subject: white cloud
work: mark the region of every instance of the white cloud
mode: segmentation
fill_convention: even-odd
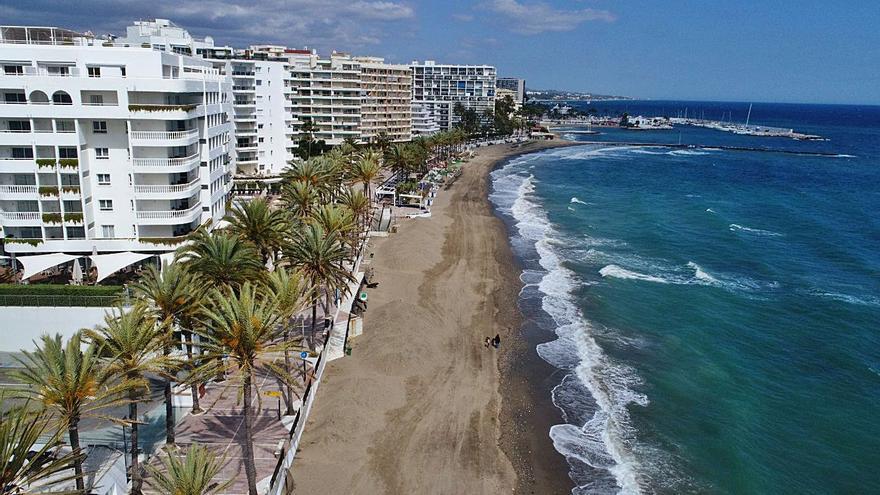
[[[452,18],[462,22],[470,22],[474,20],[474,16],[469,14],[458,13],[452,15]]]
[[[523,34],[532,35],[547,32],[557,32],[570,31],[578,27],[582,23],[590,21],[600,21],[611,22],[617,19],[610,11],[586,8],[582,9],[568,10],[557,9],[546,3],[540,2],[528,4],[522,3],[515,0],[490,0],[484,7],[501,16],[512,31]]]

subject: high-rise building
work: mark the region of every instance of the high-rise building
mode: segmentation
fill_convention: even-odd
[[[523,79],[508,77],[498,77],[496,83],[496,88],[499,90],[505,90],[510,91],[515,103],[518,105],[522,105],[525,100],[525,80]]]
[[[441,130],[451,130],[459,120],[454,111],[456,104],[460,104],[465,108],[473,109],[482,117],[487,110],[494,110],[494,103],[496,84],[496,68],[486,65],[468,65],[438,64],[430,59],[422,63],[416,62],[411,63],[413,79],[413,103],[424,107],[433,112]]]
[[[297,129],[302,134],[309,134],[312,139],[331,145],[339,145],[347,138],[360,140],[362,90],[361,85],[361,63],[346,55],[334,53],[327,59],[322,59],[313,53],[290,56],[290,66],[287,83],[288,107],[291,113],[299,122]]]
[[[403,65],[387,64],[382,58],[366,57],[355,57],[356,61],[360,62],[361,72],[361,88],[362,92],[360,140],[364,142],[373,142],[382,135],[395,142],[412,140],[413,128],[411,103],[412,99],[412,79],[410,66]]]
[[[218,222],[224,215],[234,170],[231,82],[206,60],[181,54],[186,51],[172,45],[158,51],[151,42],[133,43],[129,40],[104,41],[63,29],[34,27],[1,27],[0,34],[0,220],[6,251],[13,253],[54,253],[161,252],[173,249],[171,244],[208,221]]]
[[[412,106],[412,132],[414,136],[428,136],[439,132],[440,128],[438,124],[433,110],[428,108],[426,105],[414,104]]]

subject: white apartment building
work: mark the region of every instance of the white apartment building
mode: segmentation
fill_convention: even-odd
[[[440,128],[438,124],[433,110],[422,104],[412,104],[412,132],[414,136],[428,136],[439,132]]]
[[[344,54],[333,53],[329,59],[321,59],[313,52],[291,54],[287,84],[288,110],[300,123],[295,125],[301,134],[311,126],[311,135],[314,140],[321,140],[330,145],[341,145],[347,137],[358,141],[361,137],[361,106],[363,93],[361,87],[361,63]]]
[[[494,103],[496,84],[496,68],[486,65],[468,65],[438,64],[430,59],[422,63],[415,61],[411,64],[413,81],[412,90],[413,104],[424,106],[434,112],[438,124],[441,130],[451,130],[459,120],[454,114],[455,103],[460,103],[466,108],[473,108],[481,117],[486,110],[494,110]]]
[[[223,218],[235,168],[233,148],[232,85],[208,60],[172,53],[181,49],[165,44],[165,51],[156,49],[150,44],[130,44],[126,40],[104,41],[58,28],[1,27],[0,35],[0,224],[8,253],[43,253],[94,254],[128,251],[159,253],[175,249],[172,244],[204,223]]]
[[[385,63],[383,58],[369,57],[355,57],[361,67],[361,83],[362,91],[360,140],[369,143],[383,135],[394,142],[411,141],[413,133],[412,106],[412,76],[410,66]]]

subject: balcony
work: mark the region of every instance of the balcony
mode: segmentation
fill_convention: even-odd
[[[200,217],[202,210],[201,201],[194,206],[184,210],[156,211],[137,211],[137,218],[139,223],[153,225],[177,225],[192,222]]]
[[[200,160],[200,154],[195,154],[188,157],[178,158],[132,158],[133,167],[139,172],[144,173],[164,173],[185,172],[190,170],[199,166]]]
[[[181,131],[130,131],[131,144],[134,146],[154,146],[158,147],[177,146],[185,146],[197,142],[199,138],[199,133],[198,129],[192,129]]]
[[[5,200],[28,199],[35,199],[34,197],[38,191],[38,186],[34,185],[2,185],[0,188],[0,199]]]
[[[42,218],[40,212],[0,212],[0,219],[4,226],[38,226],[42,224]]]
[[[135,185],[134,190],[137,199],[181,199],[190,197],[201,188],[200,179],[196,179],[187,184],[169,185]]]

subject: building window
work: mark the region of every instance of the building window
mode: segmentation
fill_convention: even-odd
[[[23,75],[23,66],[19,65],[4,65],[4,73],[7,75]]]
[[[30,125],[30,121],[9,120],[8,125],[9,131],[18,132],[29,132],[31,129]]]
[[[97,180],[99,185],[110,185],[110,174],[99,174],[101,173],[97,174]]]
[[[125,68],[124,66],[120,68],[121,72],[121,76],[124,77],[126,76],[126,66]]]
[[[33,159],[33,148],[29,147],[13,147],[11,151],[12,151],[12,155],[13,159]]]
[[[102,199],[100,200],[99,201],[99,207],[100,211],[112,211],[113,209],[113,205],[112,200],[106,199]]]
[[[93,121],[93,133],[100,134],[106,134],[107,132],[107,122],[105,121]]]
[[[262,82],[261,80],[256,80],[256,86],[261,86]]]
[[[91,106],[92,105],[96,105],[98,106],[103,105],[103,95],[90,95],[89,97]]]
[[[87,68],[88,72],[88,76],[91,77],[101,77],[101,68],[99,67],[89,67]]]
[[[64,159],[77,159],[77,147],[59,147],[58,152],[59,150],[59,158]]]
[[[115,226],[113,225],[103,225],[101,226],[102,230],[102,237],[107,238],[111,238],[115,237]]]
[[[109,157],[109,152],[108,148],[95,148],[95,151],[96,159],[108,159]]]

